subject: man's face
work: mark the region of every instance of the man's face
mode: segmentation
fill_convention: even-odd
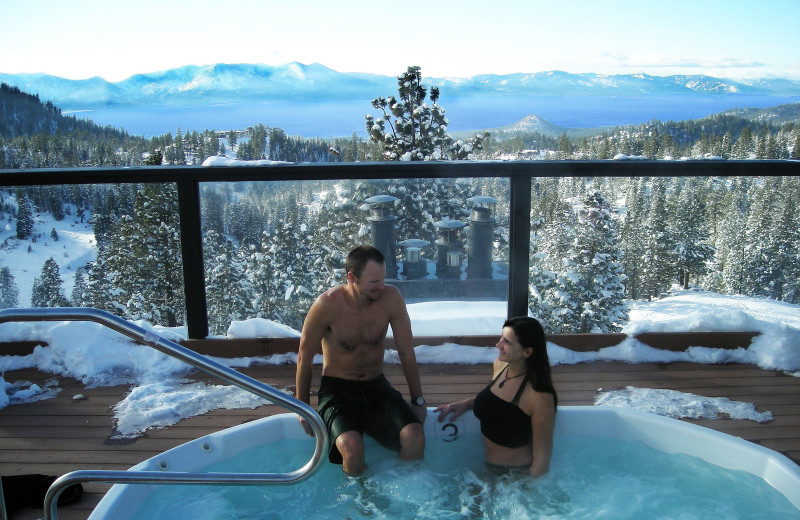
[[[364,296],[371,301],[377,300],[380,296],[383,288],[386,275],[386,269],[384,264],[369,260],[365,266],[360,277],[355,277],[350,272],[350,279],[355,288],[358,293]]]

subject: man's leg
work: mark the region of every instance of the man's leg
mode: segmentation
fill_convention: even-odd
[[[425,444],[425,439],[423,425],[419,423],[409,423],[400,432],[400,449],[398,455],[400,459],[409,461],[422,459],[424,454]]]
[[[366,470],[363,437],[358,431],[352,430],[341,433],[336,439],[335,444],[342,456],[343,460],[342,464],[344,472],[352,476],[358,476]]]

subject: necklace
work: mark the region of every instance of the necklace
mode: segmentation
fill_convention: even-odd
[[[503,380],[498,384],[498,388],[503,388],[505,382],[511,379],[517,378],[527,374],[527,371],[524,372],[515,376],[509,377],[508,375],[509,371],[509,367],[507,367],[505,376]]]

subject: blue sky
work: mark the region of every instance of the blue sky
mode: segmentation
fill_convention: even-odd
[[[467,77],[479,74],[557,70],[611,74],[647,73],[652,75],[703,74],[734,78],[800,77],[800,0],[690,0],[656,1],[647,0],[565,1],[509,0],[406,0],[399,2],[360,0],[239,0],[229,3],[201,0],[140,0],[136,1],[78,0],[67,2],[44,0],[0,0],[0,73],[41,72],[76,79],[98,76],[116,82],[137,73],[158,71],[189,64],[318,62],[340,71],[398,75],[409,65],[420,65],[426,77]]]

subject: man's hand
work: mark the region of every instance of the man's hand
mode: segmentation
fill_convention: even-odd
[[[305,432],[308,436],[314,437],[314,435],[313,431],[308,423],[303,417],[299,416],[298,417],[299,421]]]
[[[411,404],[411,407],[414,412],[419,420],[423,425],[425,423],[425,419],[427,415],[427,407],[424,405],[420,406]]]

